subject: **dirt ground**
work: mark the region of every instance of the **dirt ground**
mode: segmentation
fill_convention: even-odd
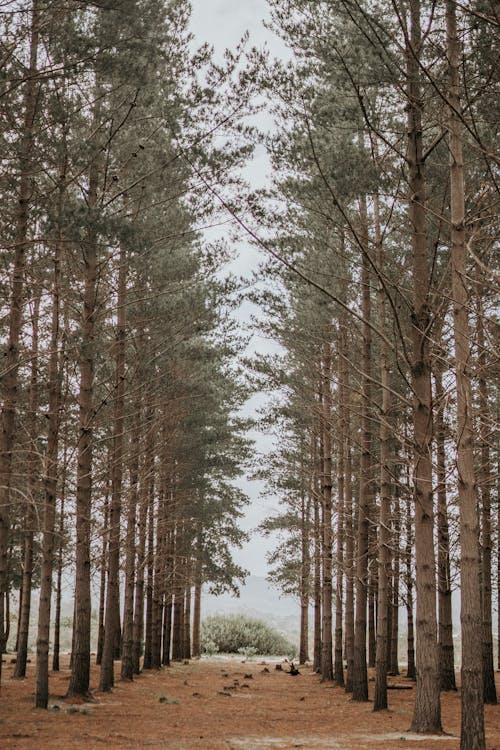
[[[407,730],[411,722],[414,690],[389,690],[390,710],[373,714],[371,704],[353,703],[342,689],[329,684],[320,684],[318,676],[305,666],[296,678],[276,670],[274,661],[196,661],[142,674],[132,684],[117,682],[113,692],[106,694],[93,693],[94,702],[73,704],[63,698],[70,678],[66,661],[60,674],[51,675],[50,709],[46,711],[33,709],[34,665],[29,664],[27,680],[12,680],[13,666],[7,656],[0,694],[0,749],[5,750],[86,750],[152,748],[167,750],[316,750],[459,750],[460,698],[458,693],[442,695],[443,725],[448,734],[438,737],[424,737],[409,734]],[[486,706],[487,750],[500,750],[500,707]],[[411,685],[404,677],[390,679],[392,684]],[[92,668],[92,685],[98,684],[98,669]]]

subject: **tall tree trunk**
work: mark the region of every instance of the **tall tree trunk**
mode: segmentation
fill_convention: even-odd
[[[108,472],[107,476],[103,510],[103,520],[101,544],[100,573],[99,601],[98,624],[98,637],[96,657],[96,665],[100,665],[102,661],[104,642],[104,623],[106,592],[107,564],[107,553],[109,534],[109,508],[110,480]],[[108,470],[111,466],[111,455],[108,462]]]
[[[117,306],[117,324],[115,340],[115,389],[113,435],[112,494],[110,512],[109,550],[108,554],[109,562],[104,635],[104,642],[100,676],[100,691],[107,692],[114,686],[114,659],[117,640],[120,636],[119,611],[120,526],[121,518],[123,467],[123,451],[125,416],[125,368],[126,346],[126,305],[127,263],[126,253],[122,242],[119,255]]]
[[[332,555],[332,458],[331,435],[332,404],[331,393],[331,345],[329,341],[325,341],[323,345],[322,368],[322,417],[321,421],[322,431],[322,551],[322,632],[321,636],[322,644],[321,673],[323,682],[333,680],[332,631],[332,570],[333,566]]]
[[[345,336],[345,316],[341,316],[339,323],[338,340],[338,411],[341,416],[339,425],[338,454],[337,488],[338,496],[337,519],[336,574],[335,630],[334,663],[334,678],[337,685],[344,687],[343,644],[343,607],[344,573],[345,491],[345,451],[344,451],[346,423],[343,413],[346,399],[346,372],[347,366]]]
[[[492,627],[492,550],[491,519],[491,495],[492,477],[489,440],[488,411],[487,367],[481,294],[477,299],[478,304],[477,315],[478,375],[479,405],[480,466],[481,510],[481,534],[482,552],[481,569],[483,620],[483,645],[482,652],[483,670],[484,702],[488,704],[497,704],[497,698],[494,674],[493,640]],[[500,613],[500,600],[497,606]],[[496,532],[500,534],[500,527]]]
[[[45,487],[45,497],[43,521],[42,560],[38,621],[35,707],[40,708],[48,708],[48,685],[50,623],[53,565],[54,539],[57,495],[59,431],[60,423],[61,393],[61,376],[60,369],[63,365],[62,360],[59,364],[60,300],[61,265],[63,252],[62,215],[65,186],[65,167],[62,172],[59,194],[59,232],[55,245],[53,281],[50,353],[48,373],[48,428],[44,483]]]
[[[132,457],[130,463],[130,485],[128,495],[128,505],[126,539],[125,582],[122,659],[121,670],[121,678],[125,680],[132,680],[134,672],[133,653],[134,637],[134,596],[136,549],[136,536],[135,532],[138,496],[140,434],[141,404],[135,419],[131,442]]]
[[[396,482],[393,510],[393,564],[393,573],[391,591],[391,617],[390,642],[391,644],[389,666],[389,673],[395,677],[400,674],[399,667],[398,651],[399,639],[399,599],[400,577],[400,553],[399,542],[401,530],[401,526],[399,500],[399,484]]]
[[[345,501],[344,505],[346,550],[346,592],[345,615],[345,656],[347,665],[345,691],[349,693],[353,691],[354,652],[354,547],[353,508],[352,475],[352,464],[350,440],[350,428],[349,383],[349,373],[347,368],[346,373],[346,386],[345,425],[344,450],[345,478]],[[347,356],[347,346],[344,351],[344,355]]]
[[[407,486],[406,493],[406,545],[405,552],[406,574],[406,600],[407,622],[407,677],[411,679],[416,679],[415,653],[414,642],[414,620],[413,611],[414,607],[413,588],[413,572],[412,568],[413,550],[412,516],[411,505],[411,496],[409,486]]]
[[[189,579],[188,579],[185,591],[184,623],[183,644],[183,656],[186,660],[191,658],[191,587]]]
[[[317,481],[314,477],[314,493],[313,497],[314,507],[314,631],[313,670],[319,673],[321,670],[321,656],[322,652],[321,635],[321,625],[322,621],[321,614],[321,540],[320,535],[321,531],[319,507],[319,493],[316,492]]]
[[[61,488],[60,495],[60,513],[58,535],[59,540],[58,549],[56,587],[54,627],[54,639],[52,669],[54,672],[58,672],[60,668],[60,637],[61,621],[62,587],[63,557],[64,548],[65,514],[66,481],[67,473],[67,428],[64,437],[64,448],[62,466]]]
[[[353,701],[368,701],[368,682],[366,644],[367,624],[368,573],[369,535],[369,524],[372,507],[372,442],[370,416],[369,411],[371,407],[371,381],[370,377],[371,359],[371,329],[369,325],[371,318],[371,303],[369,262],[367,257],[368,247],[368,225],[365,196],[360,201],[361,234],[365,250],[362,254],[361,283],[361,305],[363,318],[362,331],[362,409],[359,509],[358,517],[356,581],[356,602],[353,681]]]
[[[97,160],[90,165],[87,201],[89,227],[86,240],[82,246],[84,266],[84,286],[80,364],[79,421],[76,503],[76,562],[74,640],[71,675],[68,690],[68,696],[87,695],[89,691],[90,667],[91,596],[90,579],[90,540],[92,501],[93,422],[94,418],[93,404],[94,384],[95,344],[97,301],[98,248],[97,225],[98,191],[100,166]],[[96,104],[95,125],[99,123],[98,110],[100,105]]]
[[[31,601],[33,565],[34,514],[38,484],[39,463],[37,454],[38,448],[36,441],[31,447],[28,466],[29,471],[25,517],[23,570],[22,583],[20,591],[21,609],[21,616],[18,631],[18,638],[14,678],[25,678],[26,669]],[[28,434],[33,442],[39,434],[37,422],[39,403],[38,364],[38,354],[40,294],[36,294],[32,318],[31,372],[28,427]]]
[[[435,418],[436,462],[437,484],[437,520],[438,542],[438,616],[439,628],[438,635],[439,649],[440,681],[441,691],[456,690],[454,658],[450,556],[448,517],[447,506],[445,443],[444,408],[444,400],[442,378],[442,369],[436,363],[434,375],[436,403]]]
[[[165,597],[164,611],[163,630],[162,659],[162,665],[166,666],[170,666],[171,635],[172,629],[172,595],[170,591],[168,591]],[[196,612],[196,590],[195,592],[195,614]],[[199,631],[198,633],[198,645],[199,643]],[[198,652],[200,649],[198,646]]]
[[[147,569],[146,594],[146,617],[144,645],[143,669],[152,669],[152,647],[153,625],[153,596],[154,574],[154,532],[155,528],[154,517],[154,480],[151,476],[149,491],[148,508],[148,524],[146,565]]]
[[[455,7],[453,0],[446,0],[447,53],[449,69],[449,128],[452,286],[457,399],[457,454],[458,492],[460,512],[461,584],[462,605],[461,610],[462,656],[461,683],[462,714],[461,733],[461,750],[481,750],[485,748],[482,661],[481,639],[477,637],[482,628],[480,589],[480,564],[478,542],[477,494],[473,452],[472,393],[469,371],[470,356],[465,231],[465,202],[459,71],[460,60]]]
[[[140,658],[143,646],[144,628],[144,590],[146,555],[147,524],[150,490],[150,484],[154,480],[152,479],[154,464],[154,428],[152,420],[152,409],[149,405],[145,422],[146,430],[146,445],[145,456],[142,466],[140,486],[138,536],[134,612],[134,643],[133,658],[134,674],[140,674]]]
[[[201,621],[201,603],[202,581],[202,569],[200,544],[198,544],[198,558],[195,565],[195,579],[194,592],[193,615],[192,646],[192,655],[195,659],[201,656],[200,625]],[[171,607],[171,598],[170,600],[170,609]]]
[[[300,627],[299,650],[299,662],[302,664],[309,660],[309,611],[310,589],[310,572],[311,568],[310,559],[310,519],[309,500],[306,495],[304,487],[301,496],[301,562],[300,595]]]
[[[29,65],[24,86],[23,101],[24,115],[19,147],[19,182],[16,205],[14,243],[14,255],[8,323],[8,339],[3,355],[3,367],[0,392],[2,401],[0,439],[0,655],[5,652],[6,640],[3,624],[5,619],[4,603],[9,589],[8,580],[8,560],[10,517],[10,493],[13,447],[18,394],[19,345],[23,319],[23,310],[26,252],[29,246],[28,235],[29,210],[34,188],[33,162],[34,131],[38,94],[37,62],[42,0],[33,0],[31,11],[31,21]],[[2,673],[0,657],[0,682]]]
[[[374,704],[374,711],[387,709],[387,677],[388,665],[387,661],[389,632],[388,627],[388,613],[389,599],[388,595],[390,554],[389,549],[389,529],[391,494],[390,451],[390,424],[391,396],[389,388],[388,346],[382,339],[380,357],[380,376],[382,388],[382,398],[379,433],[380,445],[380,505],[378,547],[378,587],[377,620],[376,670]],[[381,274],[384,267],[380,226],[379,195],[374,195],[375,238],[376,258]],[[377,293],[378,318],[380,327],[385,329],[386,317],[386,306],[385,291],[380,283]]]
[[[431,377],[429,354],[429,331],[431,324],[431,313],[428,299],[430,284],[426,226],[424,163],[422,139],[422,98],[419,63],[422,45],[420,0],[410,0],[410,36],[407,40],[407,113],[409,212],[411,235],[413,268],[412,355],[411,371],[413,392],[414,456],[413,480],[415,503],[415,534],[417,603],[416,622],[416,663],[417,681],[412,730],[421,733],[434,733],[442,731],[437,638],[435,569],[431,447],[433,431],[432,412]]]

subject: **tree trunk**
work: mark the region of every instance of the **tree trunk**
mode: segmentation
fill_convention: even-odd
[[[163,631],[162,663],[165,666],[170,666],[171,633],[172,629],[172,596],[170,592],[168,592],[165,598],[164,612]],[[199,619],[198,622],[198,640],[197,644],[198,656],[200,656],[199,635]],[[195,591],[195,616],[196,614],[196,589]],[[198,617],[199,615],[199,608],[198,610]]]
[[[100,691],[106,692],[114,686],[114,660],[116,644],[120,636],[119,611],[120,526],[121,518],[123,468],[123,442],[125,419],[125,368],[126,346],[126,310],[127,260],[123,242],[120,246],[118,276],[117,309],[116,308],[117,324],[115,342],[115,391],[113,433],[112,492],[110,511],[109,536],[109,549],[108,556],[109,562],[103,650],[100,677]]]
[[[373,711],[386,709],[388,705],[387,701],[388,641],[389,634],[388,623],[388,613],[389,599],[388,595],[390,554],[389,549],[389,529],[391,494],[390,451],[390,422],[391,400],[389,386],[388,348],[384,339],[381,343],[380,362],[380,375],[382,390],[382,398],[379,433],[380,445],[380,505],[378,547],[378,583],[376,653],[376,670],[374,704]],[[374,198],[375,240],[377,263],[381,274],[384,268],[380,227],[379,198],[377,194]],[[385,329],[386,315],[385,292],[380,284],[377,295],[379,325]]]
[[[322,681],[333,681],[332,630],[332,570],[333,566],[332,557],[332,458],[331,435],[332,404],[331,395],[331,344],[326,340],[323,345],[322,368],[322,417],[321,421],[322,437],[322,598],[322,631],[321,636],[322,646],[321,669]]]
[[[314,506],[314,622],[313,669],[316,673],[321,671],[321,656],[322,652],[321,637],[321,554],[320,528],[319,507],[319,500],[315,489],[313,498]],[[316,478],[313,483],[316,485]]]
[[[481,532],[482,552],[481,569],[483,620],[483,643],[482,654],[483,668],[484,702],[493,705],[497,703],[497,698],[494,674],[493,640],[492,627],[492,547],[491,524],[491,496],[492,476],[490,455],[489,434],[488,394],[486,377],[487,367],[481,295],[479,293],[478,297],[477,324],[479,406],[480,464],[481,512]],[[497,606],[500,613],[500,601]],[[500,527],[496,533],[500,534]]]
[[[48,376],[48,432],[45,462],[45,502],[44,506],[41,579],[38,620],[35,707],[40,708],[48,708],[48,683],[50,620],[52,585],[55,518],[57,491],[58,452],[61,393],[58,359],[60,311],[60,265],[62,257],[62,235],[57,239],[54,261],[50,354]]]
[[[94,339],[96,330],[97,298],[98,250],[97,225],[93,215],[97,212],[99,173],[99,166],[96,160],[91,164],[87,199],[89,215],[88,236],[82,247],[84,263],[84,287],[80,365],[79,422],[76,504],[76,563],[74,641],[71,676],[67,696],[87,695],[89,691],[90,665],[91,595],[90,580],[90,539],[92,504],[92,475],[94,366],[96,352]],[[97,113],[93,121],[99,123]]]
[[[35,441],[31,448],[28,465],[29,473],[25,515],[23,573],[20,595],[21,605],[21,615],[19,623],[14,678],[25,678],[26,669],[32,586],[33,560],[34,516],[38,486],[39,463],[37,454],[38,447]],[[38,366],[38,354],[40,293],[35,296],[32,320],[31,376],[30,387],[29,414],[27,432],[33,442],[39,433],[37,422],[39,403]]]
[[[350,439],[349,384],[349,373],[347,368],[346,373],[346,384],[347,404],[345,408],[345,436],[344,440],[345,490],[345,501],[344,505],[346,550],[346,592],[345,615],[345,657],[347,665],[345,690],[349,694],[353,689],[354,653],[354,540],[353,517],[352,470]],[[347,354],[347,346],[343,353]]]
[[[414,606],[413,591],[413,573],[412,569],[413,549],[412,521],[411,502],[411,495],[408,487],[406,494],[406,547],[405,551],[406,573],[406,600],[407,622],[407,677],[411,679],[416,679],[415,655],[414,640],[414,623],[413,610]]]
[[[465,203],[459,74],[460,59],[455,4],[452,0],[446,0],[447,53],[449,68],[449,128],[452,287],[457,401],[457,455],[458,493],[460,513],[461,579],[462,606],[461,611],[462,652],[461,687],[462,711],[461,736],[461,750],[481,750],[485,748],[482,661],[481,639],[477,637],[483,627],[480,594],[480,564],[478,542],[477,494],[473,452],[472,393],[469,371],[470,356],[465,231]]]
[[[104,500],[102,533],[101,546],[100,573],[99,603],[98,624],[98,637],[96,657],[96,665],[102,664],[102,658],[104,642],[104,621],[106,594],[107,562],[107,552],[109,532],[109,496],[110,492],[109,471],[108,472]],[[110,469],[110,459],[108,462],[108,469]]]
[[[391,675],[396,676],[400,674],[399,667],[398,651],[399,639],[399,598],[400,576],[400,557],[399,542],[401,530],[399,499],[399,486],[396,482],[394,503],[393,526],[394,531],[393,538],[393,577],[391,589],[391,620],[390,639],[391,647],[390,651],[389,672]]]
[[[202,570],[201,559],[196,560],[196,567],[194,593],[193,620],[192,643],[192,656],[198,659],[201,655],[200,624],[201,620],[201,603],[202,581]],[[171,598],[170,600],[170,611],[171,609]]]
[[[417,639],[416,658],[417,681],[412,730],[421,733],[438,733],[442,731],[437,640],[435,563],[431,449],[433,428],[430,362],[429,357],[429,334],[431,316],[428,299],[430,280],[427,246],[424,165],[422,138],[422,100],[419,63],[422,43],[420,13],[420,0],[410,0],[410,37],[407,41],[407,113],[409,212],[411,233],[413,271],[413,305],[411,335],[412,339],[412,364],[411,368],[413,393],[414,451],[413,481],[415,502],[416,587],[417,593],[416,634]]]
[[[131,444],[132,455],[130,465],[130,485],[128,495],[128,505],[126,539],[125,584],[123,627],[123,640],[121,674],[121,678],[125,680],[132,680],[134,672],[133,654],[134,638],[134,586],[135,582],[136,540],[135,530],[138,499],[139,460],[140,440],[140,429],[141,407],[139,403],[138,413],[135,418]]]
[[[302,664],[309,660],[309,613],[310,571],[311,567],[310,562],[310,545],[309,536],[310,532],[309,503],[304,487],[301,496],[301,568],[300,591],[300,628],[299,651],[299,662]]]
[[[152,669],[152,647],[153,625],[153,612],[154,558],[154,489],[153,478],[151,478],[148,503],[148,523],[146,563],[147,569],[146,596],[146,619],[144,645],[143,669]]]
[[[444,415],[444,401],[441,368],[436,363],[434,375],[436,403],[435,416],[437,495],[438,566],[438,620],[439,624],[438,639],[439,645],[440,685],[442,691],[456,690],[454,658],[450,557],[446,481],[445,438]]]
[[[361,409],[362,413],[359,505],[357,542],[355,636],[354,644],[353,701],[368,701],[368,682],[366,644],[367,626],[369,528],[370,515],[372,508],[372,460],[371,456],[372,446],[371,425],[369,411],[371,407],[371,383],[370,378],[371,356],[371,329],[368,323],[371,319],[371,304],[369,262],[367,257],[368,239],[368,227],[366,209],[366,200],[363,196],[360,203],[361,232],[365,249],[362,255],[361,280],[361,303],[363,319],[362,330],[362,389],[363,395]]]
[[[154,463],[154,430],[152,422],[152,409],[148,407],[145,423],[147,431],[145,456],[142,466],[140,486],[138,536],[134,612],[134,638],[133,661],[134,674],[140,674],[140,658],[142,653],[144,630],[144,589],[146,554],[147,523],[150,487]]]
[[[19,149],[19,182],[15,215],[14,252],[7,342],[3,355],[3,370],[1,380],[1,394],[2,402],[0,440],[0,643],[0,656],[6,649],[6,639],[3,625],[5,618],[4,604],[8,591],[8,560],[10,517],[10,494],[13,448],[15,436],[15,420],[18,398],[19,343],[23,321],[23,310],[26,252],[29,245],[28,236],[29,210],[34,188],[33,165],[34,127],[35,123],[39,83],[37,76],[37,63],[41,9],[41,0],[33,0],[31,11],[31,21],[29,67],[24,85],[23,102],[24,114]],[[2,674],[2,666],[0,657],[0,682]]]

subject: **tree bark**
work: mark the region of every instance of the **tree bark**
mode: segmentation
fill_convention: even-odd
[[[29,626],[31,603],[33,564],[33,547],[36,495],[38,488],[39,463],[37,453],[37,447],[36,442],[31,448],[28,465],[29,474],[27,491],[24,534],[24,550],[22,583],[20,591],[21,604],[16,653],[16,662],[14,672],[14,678],[24,678],[26,673]],[[28,428],[28,434],[33,442],[39,434],[37,422],[39,402],[38,367],[39,314],[40,302],[40,292],[35,296],[32,320],[31,371]]]
[[[422,98],[419,63],[422,45],[420,0],[410,0],[410,36],[407,40],[407,116],[409,211],[412,249],[413,303],[411,335],[412,339],[412,360],[411,369],[413,393],[414,455],[413,479],[415,506],[416,587],[417,595],[416,628],[416,663],[417,681],[412,730],[421,733],[437,733],[442,732],[437,639],[435,561],[431,447],[433,431],[432,413],[431,378],[429,355],[429,331],[431,324],[429,301],[430,276],[427,246],[424,164],[422,137]]]
[[[134,426],[131,443],[132,456],[130,462],[130,485],[128,495],[128,505],[126,539],[125,582],[122,659],[121,670],[121,679],[132,681],[134,672],[133,654],[134,638],[134,593],[136,553],[136,536],[135,532],[138,498],[139,463],[141,406],[139,403],[138,413],[134,421]]]
[[[125,249],[122,242],[119,255],[117,305],[116,309],[117,323],[115,342],[115,389],[113,435],[112,492],[110,509],[109,538],[109,548],[108,555],[109,561],[103,651],[100,675],[100,691],[107,692],[114,686],[114,658],[117,639],[120,635],[119,610],[120,527],[121,519],[123,469],[123,452],[125,417],[125,379],[126,333],[127,261]]]
[[[487,371],[487,366],[481,294],[477,299],[478,303],[477,316],[478,376],[479,406],[480,470],[479,479],[481,491],[481,538],[482,548],[481,571],[483,619],[483,642],[482,653],[483,669],[484,703],[493,705],[497,704],[497,697],[494,674],[493,638],[492,629],[492,556],[491,511],[491,497],[492,477],[489,438],[488,390],[486,377]],[[500,601],[497,607],[500,613]],[[500,534],[500,526],[496,532]]]
[[[370,515],[372,508],[372,441],[370,417],[369,411],[371,407],[371,383],[370,379],[371,357],[371,329],[368,323],[371,319],[371,303],[369,261],[367,257],[368,247],[368,226],[365,196],[360,201],[360,210],[361,232],[364,245],[361,269],[361,305],[363,318],[362,329],[362,396],[360,479],[356,566],[356,601],[353,680],[353,701],[368,701],[368,682],[366,646],[367,624],[369,530]]]
[[[322,681],[333,681],[332,630],[332,574],[333,570],[332,549],[332,457],[331,434],[332,405],[331,388],[331,344],[327,340],[323,344],[322,363],[322,386],[321,390],[322,398],[321,409],[322,451],[322,584],[322,629],[321,638],[322,646],[321,669]]]
[[[24,114],[19,149],[19,183],[15,216],[14,255],[8,323],[8,339],[3,355],[3,370],[1,380],[1,394],[2,402],[0,438],[0,642],[0,656],[6,649],[6,639],[3,625],[5,618],[4,604],[8,593],[8,560],[10,517],[10,494],[13,447],[15,436],[15,421],[18,399],[19,344],[23,321],[23,312],[26,254],[29,245],[28,236],[29,211],[34,188],[33,167],[34,128],[35,124],[39,83],[36,75],[41,15],[41,0],[33,0],[31,11],[29,66],[24,86],[23,101]],[[0,683],[2,674],[2,666],[0,657]]]
[[[438,613],[439,629],[438,633],[440,674],[440,685],[442,691],[456,690],[454,658],[451,579],[448,518],[447,507],[446,475],[444,409],[444,401],[441,368],[436,363],[434,375],[436,403],[435,418],[436,462],[437,484],[437,506],[438,516],[437,520],[438,542]]]
[[[477,638],[483,627],[480,594],[480,563],[478,541],[477,492],[473,452],[472,393],[469,371],[470,354],[468,312],[468,301],[465,232],[465,201],[459,72],[460,59],[455,4],[452,0],[446,0],[446,28],[449,71],[449,119],[448,123],[450,163],[451,247],[452,286],[457,402],[457,455],[458,493],[460,513],[461,579],[462,607],[461,612],[462,652],[461,687],[462,711],[461,734],[461,750],[485,750],[482,660],[481,638]]]
[[[82,246],[84,265],[84,287],[80,365],[79,424],[76,503],[76,562],[74,640],[71,675],[67,696],[87,696],[89,691],[90,667],[91,594],[90,585],[90,536],[92,500],[93,427],[94,413],[93,409],[96,321],[97,301],[98,245],[96,214],[98,201],[99,163],[95,160],[90,167],[87,199],[89,215],[89,226],[87,239]],[[93,122],[98,125],[98,104]]]
[[[389,532],[391,493],[390,452],[390,422],[391,398],[389,388],[388,348],[386,342],[382,340],[380,356],[380,375],[382,390],[382,398],[379,433],[380,447],[380,505],[378,547],[378,590],[377,613],[376,674],[375,680],[374,711],[386,709],[388,705],[387,698],[388,645],[389,567],[390,560],[389,545],[390,537]],[[374,196],[375,242],[377,264],[382,274],[384,269],[380,224],[379,195]],[[385,292],[381,284],[377,291],[377,301],[379,325],[384,329],[386,320],[386,307]]]

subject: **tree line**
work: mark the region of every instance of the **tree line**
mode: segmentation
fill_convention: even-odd
[[[130,680],[143,668],[153,668],[200,652],[200,591],[205,582],[215,591],[233,590],[246,573],[233,560],[232,551],[246,539],[237,522],[248,499],[235,483],[249,455],[250,443],[238,412],[248,393],[233,362],[244,342],[231,316],[238,299],[238,281],[222,271],[231,255],[227,245],[203,241],[203,226],[221,221],[202,180],[238,185],[237,169],[248,152],[236,118],[224,128],[229,107],[242,108],[228,93],[238,54],[216,67],[207,46],[192,52],[188,5],[177,1],[161,4],[148,0],[84,3],[67,0],[35,0],[7,3],[1,14],[1,227],[2,241],[0,338],[2,343],[0,478],[0,652],[5,652],[11,620],[11,593],[19,591],[15,677],[25,677],[33,588],[40,588],[37,618],[35,706],[47,708],[49,693],[49,641],[52,645],[52,670],[59,670],[63,580],[74,579],[74,606],[69,696],[88,694],[90,677],[92,592],[95,578],[99,594],[97,658],[101,691],[114,686],[114,658],[121,657],[121,678]]]
[[[313,664],[324,680],[334,680],[358,701],[368,700],[368,665],[376,669],[374,710],[387,708],[387,674],[398,674],[399,607],[407,609],[407,674],[417,679],[412,731],[442,732],[440,691],[455,689],[455,657],[461,659],[462,749],[485,748],[483,704],[496,702],[493,653],[492,588],[498,565],[498,385],[498,150],[498,12],[490,2],[374,3],[346,0],[312,3],[271,1],[271,26],[289,47],[291,62],[283,64],[254,49],[255,74],[275,116],[275,132],[263,136],[273,167],[273,186],[250,197],[251,220],[236,217],[268,256],[260,271],[269,282],[252,296],[265,312],[260,331],[280,344],[278,353],[253,359],[256,383],[276,393],[269,407],[261,409],[261,426],[277,436],[276,447],[257,473],[283,507],[262,524],[263,533],[279,532],[278,544],[270,556],[271,578],[284,590],[298,595],[301,603],[301,661],[307,660],[309,630],[314,634]],[[458,590],[461,601],[461,656],[454,652],[451,591]],[[314,603],[314,623],[308,624],[308,604]]]

